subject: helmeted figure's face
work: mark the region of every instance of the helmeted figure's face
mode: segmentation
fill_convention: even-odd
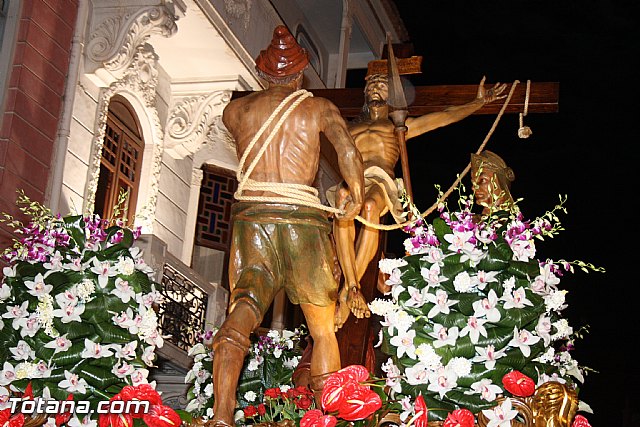
[[[497,174],[493,171],[484,168],[479,171],[472,168],[472,175],[474,187],[475,200],[476,204],[485,207],[498,207],[506,201],[508,192],[510,190],[502,188],[499,182]]]

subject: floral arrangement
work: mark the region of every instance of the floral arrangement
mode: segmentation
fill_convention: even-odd
[[[252,345],[246,358],[237,388],[237,405],[236,420],[238,424],[253,424],[258,422],[277,421],[288,419],[299,419],[305,411],[314,403],[309,401],[309,391],[292,385],[292,376],[302,356],[301,340],[305,334],[306,329],[303,325],[293,331],[284,330],[280,332],[272,329],[265,335],[252,335]],[[210,346],[217,329],[212,327],[201,334],[201,341],[190,350],[189,354],[195,361],[184,382],[191,384],[188,393],[189,402],[184,410],[193,417],[198,417],[207,420],[213,416],[213,386],[212,382],[213,356]]]
[[[164,345],[158,328],[155,308],[163,299],[152,283],[152,269],[146,265],[134,243],[140,231],[128,228],[118,221],[114,223],[96,216],[53,216],[47,208],[19,193],[18,200],[19,209],[31,220],[26,226],[5,214],[3,219],[20,237],[3,255],[9,266],[4,268],[0,291],[0,341],[4,343],[0,351],[0,409],[7,410],[9,396],[23,396],[26,390],[38,399],[88,401],[93,412],[80,421],[75,414],[68,421],[68,425],[96,425],[97,418],[96,407],[101,400],[124,399],[123,393],[141,392],[155,396],[155,390],[148,383],[147,378],[155,357],[155,349]],[[115,420],[100,419],[100,426],[121,424]],[[61,424],[51,417],[46,423]],[[169,408],[158,406],[163,412]]]
[[[502,425],[496,414],[514,414],[509,397],[521,395],[505,383],[511,374],[531,379],[525,383],[532,389],[548,381],[558,381],[576,389],[584,380],[584,370],[571,355],[576,338],[582,337],[582,330],[575,331],[560,314],[566,308],[565,291],[559,288],[560,278],[576,266],[587,272],[604,270],[580,261],[537,260],[535,240],[555,236],[562,228],[556,213],[564,210],[565,198],[551,211],[532,221],[526,221],[517,207],[479,219],[472,212],[473,203],[462,195],[458,212],[451,212],[441,205],[440,216],[429,223],[420,218],[406,230],[411,236],[405,240],[406,257],[380,260],[380,270],[388,275],[389,299],[376,299],[369,304],[372,313],[382,316],[381,350],[391,357],[382,365],[390,395],[400,401],[405,411],[401,418],[407,420],[406,409],[422,398],[429,409],[428,420],[445,421],[445,425],[473,425],[474,415],[483,412],[496,425]],[[506,398],[497,406],[497,397]],[[588,406],[581,402],[581,409],[589,410]]]

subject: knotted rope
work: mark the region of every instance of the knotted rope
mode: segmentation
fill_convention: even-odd
[[[303,184],[272,182],[260,182],[249,178],[252,172],[284,122],[293,111],[305,99],[314,95],[310,92],[302,89],[292,93],[284,98],[254,136],[245,150],[240,160],[237,173],[238,187],[234,195],[237,200],[246,201],[256,201],[274,203],[284,203],[295,204],[313,207],[334,213],[343,213],[343,210],[323,205],[320,201],[317,189]],[[244,165],[249,154],[259,139],[284,108],[294,98],[296,99],[288,107],[275,125],[251,163],[243,173]],[[267,191],[278,194],[280,196],[247,196],[242,193],[247,190],[254,191]]]

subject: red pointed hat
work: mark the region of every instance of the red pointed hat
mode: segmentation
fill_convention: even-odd
[[[282,25],[275,27],[272,40],[266,50],[262,50],[256,60],[256,68],[266,74],[275,77],[285,77],[290,76],[302,71],[309,63],[308,56],[306,50],[300,46],[286,27]]]

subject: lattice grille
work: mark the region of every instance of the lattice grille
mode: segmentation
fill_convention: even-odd
[[[231,176],[227,176],[217,171],[205,169],[201,188],[198,215],[196,229],[196,244],[220,250],[227,250],[229,246],[231,234],[231,207],[234,200],[233,195],[237,187],[237,182],[235,178]]]
[[[139,154],[140,148],[132,144],[125,140],[120,156],[121,158],[120,167],[120,171],[123,175],[129,179],[131,183],[134,183],[136,178],[136,171],[137,161]]]
[[[115,167],[116,163],[116,159],[120,135],[118,130],[114,128],[107,124],[103,147],[103,151],[102,155],[104,160],[108,161],[108,163]]]
[[[159,313],[159,325],[163,335],[170,335],[169,342],[188,352],[190,348],[198,342],[198,335],[205,330],[208,295],[194,282],[173,268],[168,263],[163,266],[162,287],[160,291],[165,300],[160,306]]]

